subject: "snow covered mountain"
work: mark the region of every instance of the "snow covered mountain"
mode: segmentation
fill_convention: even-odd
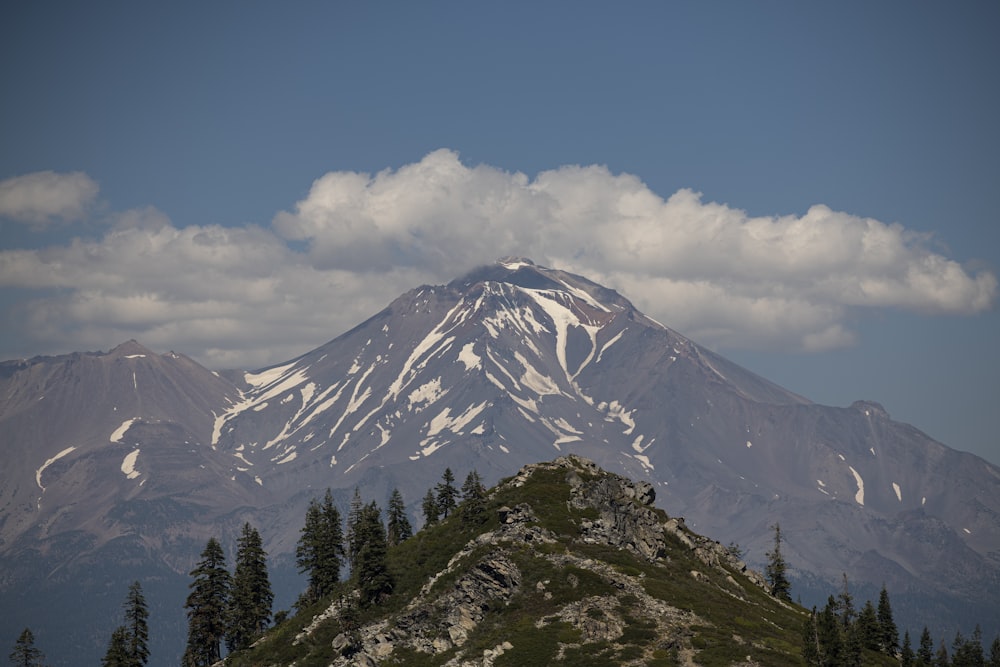
[[[395,486],[414,507],[448,466],[460,477],[474,467],[489,484],[531,462],[575,452],[613,471],[657,485],[657,504],[704,534],[741,544],[751,561],[762,562],[772,540],[771,524],[781,522],[785,553],[804,599],[836,590],[845,571],[859,597],[874,597],[884,581],[901,617],[930,625],[959,621],[1000,624],[1000,470],[977,457],[949,449],[866,401],[842,409],[816,405],[728,361],[645,316],[619,294],[581,277],[509,257],[445,285],[412,289],[358,327],[295,360],[255,372],[212,373],[178,354],[156,355],[131,341],[106,354],[79,354],[0,364],[0,441],[5,463],[0,479],[0,561],[4,574],[3,628],[22,627],[6,602],[40,585],[91,574],[90,564],[124,556],[138,571],[154,562],[162,582],[187,572],[209,534],[231,539],[244,519],[257,524],[277,565],[288,567],[308,500],[330,486],[345,500],[355,487],[382,504]],[[171,613],[184,624],[178,603]]]

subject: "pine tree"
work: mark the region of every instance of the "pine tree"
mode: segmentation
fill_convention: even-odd
[[[406,513],[405,504],[399,490],[394,488],[389,498],[387,517],[387,542],[389,546],[394,546],[412,537],[413,531]]]
[[[230,652],[247,648],[266,629],[271,617],[271,608],[274,598],[271,588],[267,567],[266,556],[259,533],[249,523],[245,523],[237,543],[237,551],[228,612],[228,627],[226,637],[227,648]]]
[[[15,643],[13,652],[9,656],[11,664],[15,667],[42,667],[45,656],[42,651],[35,646],[35,639],[31,629],[26,627],[19,636]]]
[[[190,574],[195,579],[190,585],[191,591],[185,603],[187,611],[189,629],[185,657],[186,664],[192,667],[207,667],[218,661],[221,656],[220,644],[226,633],[226,614],[230,585],[230,576],[225,567],[225,557],[221,545],[214,537],[210,538],[201,556],[201,560]]]
[[[820,664],[824,666],[843,665],[843,647],[839,619],[836,612],[837,606],[834,596],[830,596],[826,606],[817,618],[817,639],[820,656]]]
[[[903,644],[900,655],[900,667],[914,667],[916,659],[916,655],[913,650],[909,632],[908,630],[904,632]]]
[[[473,469],[467,476],[461,488],[462,505],[461,509],[463,523],[475,525],[481,523],[484,517],[485,507],[486,490],[477,472]]]
[[[950,660],[945,641],[943,639],[939,642],[939,646],[932,663],[933,667],[951,667]]]
[[[385,531],[378,506],[372,502],[361,511],[356,531],[359,542],[358,554],[354,570],[360,594],[360,600],[363,607],[379,603],[393,591],[394,582],[387,568],[386,556],[387,550]]]
[[[101,662],[101,667],[132,667],[132,662],[128,647],[129,639],[129,634],[125,626],[119,626],[112,633],[106,653]]]
[[[458,491],[454,485],[455,478],[450,468],[446,468],[442,476],[442,481],[435,486],[437,507],[440,513],[441,518],[447,518],[454,510],[457,506]]]
[[[934,644],[927,626],[924,626],[919,641],[919,647],[917,653],[917,664],[921,667],[932,667],[934,656]]]
[[[346,542],[347,546],[347,558],[353,570],[360,546],[360,541],[356,534],[362,510],[363,510],[363,502],[359,490],[356,486],[349,507],[347,518]]]
[[[341,515],[333,501],[331,491],[327,488],[320,510],[322,530],[321,548],[319,555],[321,570],[318,579],[324,596],[332,593],[340,580],[341,568],[345,558],[344,543],[344,536]]]
[[[989,667],[1000,667],[1000,634],[991,642],[989,662],[987,663]]]
[[[821,667],[819,647],[817,632],[817,612],[814,605],[810,614],[803,624],[802,633],[802,649],[801,654],[804,662],[807,667]]]
[[[965,639],[960,632],[956,633],[955,639],[953,643],[953,651],[951,663],[952,667],[983,667],[986,663],[984,653],[982,647],[982,634],[980,626],[977,625],[973,634],[969,639]]]
[[[426,527],[439,521],[440,513],[435,496],[432,489],[429,488],[422,502],[422,511]]]
[[[857,632],[860,644],[865,649],[875,651],[879,651],[881,647],[877,612],[869,599],[866,602],[858,616],[856,623]]]
[[[305,521],[296,550],[296,561],[300,572],[308,573],[309,585],[305,598],[309,601],[317,600],[332,593],[340,580],[340,571],[345,555],[343,530],[339,511],[334,504],[330,490],[328,489],[321,504],[313,499],[307,509]]]
[[[849,588],[849,581],[846,573],[842,573],[842,590],[838,597],[841,626],[846,629],[854,625],[856,614],[853,598]]]
[[[898,630],[893,618],[893,615],[886,587],[883,585],[880,593],[877,612],[879,631],[879,642],[882,652],[890,656],[895,656],[899,648],[899,641]]]
[[[781,540],[780,525],[776,523],[773,527],[775,534],[773,551],[769,551],[766,555],[768,562],[766,566],[765,575],[771,587],[772,595],[779,599],[791,602],[790,589],[790,584],[787,578],[787,565],[781,553]]]
[[[149,613],[139,580],[134,581],[129,588],[124,605],[125,616],[126,648],[130,667],[143,667],[148,663],[149,651],[148,645],[149,639],[148,619]]]

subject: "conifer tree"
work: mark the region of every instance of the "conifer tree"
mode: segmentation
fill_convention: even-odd
[[[917,655],[917,664],[921,667],[932,667],[934,656],[934,645],[933,640],[927,626],[924,626],[920,637]]]
[[[455,477],[450,468],[446,468],[442,476],[442,481],[435,486],[437,507],[440,513],[440,518],[447,518],[454,510],[457,506],[458,492],[454,485]]]
[[[425,525],[431,525],[439,521],[440,513],[434,493],[432,489],[429,488],[422,502],[422,512],[424,517]]]
[[[387,515],[387,545],[394,546],[412,537],[413,531],[406,513],[405,503],[398,489],[394,488],[389,499]]]
[[[869,599],[862,608],[856,623],[857,632],[861,646],[865,649],[875,651],[879,651],[881,648],[880,636],[877,613],[872,603]]]
[[[913,667],[916,663],[916,655],[913,650],[909,632],[908,630],[904,632],[904,637],[900,657],[900,667]]]
[[[228,572],[225,567],[225,557],[221,546],[216,539],[211,537],[201,555],[202,559],[190,574],[195,579],[190,585],[191,591],[185,603],[188,619],[188,635],[185,662],[186,667],[207,667],[218,661],[221,656],[220,644],[226,633],[226,612],[231,580]]]
[[[358,487],[355,487],[353,496],[349,506],[346,523],[347,523],[346,538],[347,549],[346,556],[353,569],[357,557],[360,546],[360,541],[356,534],[357,529],[363,507],[363,502]]]
[[[266,629],[271,617],[271,608],[274,597],[271,588],[266,560],[267,556],[262,546],[262,541],[258,531],[246,522],[237,543],[237,551],[232,583],[228,614],[229,621],[226,637],[227,648],[230,652],[246,648]]]
[[[26,627],[21,633],[15,643],[13,652],[9,656],[11,664],[15,667],[42,667],[45,657],[42,651],[35,646],[35,638],[30,628]]]
[[[485,510],[485,503],[486,491],[477,472],[473,469],[467,476],[461,488],[462,505],[461,509],[463,522],[469,524],[481,524]]]
[[[820,664],[824,666],[831,665],[841,665],[843,660],[843,646],[840,625],[836,610],[837,606],[834,596],[830,596],[826,606],[819,615],[817,619],[817,639],[820,656]]]
[[[990,651],[989,662],[987,663],[988,667],[1000,667],[1000,634],[991,642]]]
[[[300,571],[309,574],[309,583],[306,600],[313,601],[331,594],[340,580],[340,570],[345,557],[344,536],[340,514],[333,501],[331,492],[328,488],[321,504],[313,499],[307,509],[305,521],[296,550],[296,561]]]
[[[856,612],[854,605],[853,597],[850,592],[847,574],[843,572],[842,577],[842,588],[838,598],[841,626],[846,629],[854,625],[856,617]]]
[[[363,607],[379,603],[393,591],[394,582],[387,568],[386,556],[387,550],[385,531],[378,506],[372,502],[362,509],[357,526],[359,548],[354,570],[360,594],[360,600]]]
[[[134,582],[129,587],[124,605],[125,617],[126,648],[130,667],[143,667],[147,664],[149,656],[148,641],[149,643],[148,610],[139,580]]]
[[[766,554],[768,561],[766,566],[765,575],[770,586],[772,595],[779,599],[791,602],[790,584],[787,578],[787,565],[781,553],[781,538],[780,525],[776,523],[773,527],[775,533],[774,542],[774,549]]]
[[[879,643],[882,652],[890,656],[895,656],[899,648],[899,641],[898,630],[893,618],[893,615],[886,588],[883,584],[880,594],[877,611],[879,634]]]
[[[936,651],[934,659],[932,663],[933,667],[951,667],[949,653],[948,653],[945,641],[942,639],[939,643],[938,650]]]
[[[802,655],[803,661],[807,667],[821,667],[819,647],[817,632],[817,613],[815,605],[810,614],[804,622],[802,632]]]
[[[132,664],[128,648],[129,634],[125,626],[119,626],[112,633],[107,650],[101,662],[101,667],[132,667]]]

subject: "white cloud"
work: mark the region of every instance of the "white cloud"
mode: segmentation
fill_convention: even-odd
[[[30,224],[35,227],[41,227],[59,219],[67,221],[80,219],[93,203],[98,193],[99,185],[83,172],[59,173],[51,171],[40,171],[0,181],[0,217]]]
[[[896,308],[931,314],[967,315],[990,308],[998,285],[990,272],[973,273],[929,248],[930,239],[902,227],[814,206],[802,216],[753,217],[684,189],[664,200],[631,174],[614,175],[601,166],[566,166],[529,177],[483,165],[466,167],[452,151],[440,150],[413,164],[372,175],[336,171],[319,178],[293,211],[278,213],[270,227],[175,226],[155,209],[126,212],[102,238],[39,250],[10,250],[0,253],[0,287],[54,288],[23,306],[23,326],[37,340],[59,349],[106,348],[132,336],[157,349],[175,348],[214,366],[253,366],[288,359],[343,332],[384,307],[396,295],[420,284],[447,282],[468,269],[503,255],[519,255],[584,275],[618,290],[651,316],[705,344],[729,347],[776,346],[815,350],[852,344],[857,336],[848,325],[859,309]]]

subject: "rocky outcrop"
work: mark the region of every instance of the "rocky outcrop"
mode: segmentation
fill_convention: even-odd
[[[525,485],[537,471],[563,472],[569,491],[568,509],[572,509],[578,531],[575,535],[557,535],[544,527],[529,502],[522,502],[497,508],[498,527],[470,539],[449,561],[446,567],[429,578],[406,608],[392,618],[364,626],[350,636],[342,632],[332,641],[332,666],[376,666],[402,648],[432,655],[455,651],[447,667],[490,667],[498,657],[516,646],[507,640],[469,655],[464,648],[489,613],[502,611],[517,595],[532,594],[553,602],[550,586],[561,587],[562,592],[554,611],[534,621],[538,629],[557,623],[573,630],[572,639],[560,644],[556,658],[561,661],[569,651],[585,649],[587,645],[615,646],[630,625],[641,621],[654,638],[641,660],[666,647],[682,657],[691,654],[692,627],[707,623],[689,610],[682,610],[650,594],[643,585],[643,576],[573,551],[571,544],[601,544],[624,550],[649,563],[666,563],[682,549],[690,550],[707,571],[713,569],[726,575],[720,579],[692,569],[691,577],[712,583],[737,598],[743,589],[730,574],[742,571],[763,587],[763,578],[750,571],[725,546],[689,531],[681,518],[670,518],[652,506],[656,494],[649,483],[635,482],[599,469],[593,462],[573,455],[545,463],[525,466],[518,474],[494,489],[492,495]],[[540,577],[527,586],[518,559],[527,557],[546,561],[551,572],[570,572],[558,585]],[[609,592],[566,597],[565,589],[577,589],[581,570],[595,575]],[[338,617],[347,602],[339,599],[307,625],[296,642],[314,633],[319,626]],[[554,548],[546,546],[558,543],[571,546]]]

